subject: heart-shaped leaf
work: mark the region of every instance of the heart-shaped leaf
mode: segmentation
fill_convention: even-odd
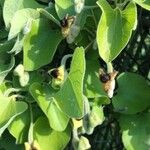
[[[69,116],[75,118],[80,118],[84,115],[83,102],[83,82],[85,71],[85,61],[84,50],[81,46],[81,48],[76,48],[74,53],[73,56],[72,60],[69,74],[65,82],[62,86],[60,90],[56,93],[55,98],[56,99],[59,106],[62,110],[64,112]]]
[[[123,11],[118,8],[112,9],[108,2],[105,0],[99,0],[98,3],[102,11],[101,19],[100,19],[97,32],[97,40],[99,51],[99,53],[102,59],[106,62],[110,62],[118,56],[119,54],[127,44],[131,36],[132,31],[135,27],[137,20],[137,13],[136,6],[134,3],[130,2]]]
[[[150,146],[150,128],[149,123],[150,125],[150,113],[143,113],[145,114],[135,115],[121,115],[121,117],[119,121],[121,127],[122,133],[122,137],[123,143],[126,149],[129,150],[148,150]]]
[[[56,131],[51,129],[48,123],[48,120],[46,118],[42,117],[41,117],[35,122],[34,127],[34,139],[36,139],[40,146],[41,150],[48,150],[49,148],[53,150],[57,150],[64,149],[69,141],[70,139],[71,134],[70,133],[70,128],[67,128],[65,131],[61,132]]]
[[[30,92],[31,94],[37,102],[40,107],[47,117],[49,121],[50,127],[51,125],[51,128],[55,129],[53,130],[62,131],[66,129],[64,128],[66,128],[69,121],[69,118],[58,108],[54,99],[53,96],[55,92],[52,88],[48,87],[41,86],[41,84],[37,83],[35,83],[30,86]]]
[[[116,111],[118,111],[121,113],[130,114],[134,114],[142,111],[145,109],[149,106],[150,106],[150,88],[145,80],[142,76],[132,73],[123,73],[120,75],[119,76],[117,80],[118,82],[118,88],[117,95],[113,97],[113,105]]]
[[[62,39],[63,38],[61,32],[57,30],[54,30],[50,29],[50,26],[48,20],[44,19],[36,19],[38,20],[34,20],[32,24],[31,31],[26,37],[24,43],[24,64],[25,70],[30,71],[36,70],[37,69],[51,62],[52,60],[58,45]]]

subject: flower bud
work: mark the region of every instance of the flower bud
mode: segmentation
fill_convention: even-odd
[[[53,69],[48,72],[53,78],[52,79],[52,87],[56,89],[60,87],[64,81],[65,71],[64,73],[64,68],[65,67],[61,66],[60,67]]]
[[[78,150],[86,150],[91,148],[91,146],[88,139],[86,137],[82,136],[81,136],[79,141]]]
[[[24,143],[25,146],[25,150],[31,150],[31,145],[27,142]]]
[[[66,39],[67,39],[67,43],[69,44],[73,43],[75,39],[78,35],[80,31],[80,27],[78,27],[78,26],[73,24],[70,29],[69,35],[68,35]]]
[[[40,150],[40,147],[37,141],[35,140],[34,139],[33,143],[29,144],[31,143],[26,142],[24,143],[25,147],[25,150]]]
[[[78,13],[78,14],[83,10],[84,6],[84,0],[74,0],[75,8],[76,13]]]
[[[69,44],[73,43],[75,39],[74,38],[71,34],[69,34],[66,39],[68,44]]]
[[[24,73],[24,66],[21,64],[19,64],[14,70],[14,75],[17,76],[22,76]]]
[[[78,35],[80,31],[80,27],[74,24],[71,26],[70,33],[70,35],[71,33],[73,37],[76,38]]]
[[[29,80],[29,73],[28,72],[24,72],[24,73],[21,77],[20,75],[19,81],[21,86],[24,87],[28,84]]]
[[[109,98],[112,98],[114,93],[116,83],[115,79],[118,73],[117,71],[114,71],[110,73],[105,73],[101,68],[99,72],[100,72],[100,79],[103,84],[104,89],[106,93],[107,93]]]

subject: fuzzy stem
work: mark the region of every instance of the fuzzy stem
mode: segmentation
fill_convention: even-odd
[[[71,55],[73,54],[69,54],[67,55],[66,55],[62,58],[61,62],[61,66],[63,66],[65,70],[65,68],[67,59],[73,56]]]

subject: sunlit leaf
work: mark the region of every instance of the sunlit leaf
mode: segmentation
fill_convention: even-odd
[[[17,144],[21,144],[22,142],[22,144],[28,140],[28,133],[30,122],[30,116],[29,111],[25,111],[25,112],[17,116],[10,125],[8,129],[11,134],[16,138],[16,142]]]
[[[25,70],[30,71],[36,70],[37,69],[51,62],[52,60],[58,45],[62,39],[62,36],[60,31],[51,29],[49,23],[46,19],[38,19],[33,21],[31,31],[26,37],[24,43],[24,64]]]
[[[4,5],[3,13],[5,24],[7,28],[10,27],[10,22],[11,22],[14,15],[16,11],[20,10],[24,8],[37,8],[42,7],[42,6],[38,4],[35,0],[29,0],[31,1],[25,0],[16,0],[18,1],[14,0],[5,0]],[[17,25],[19,22],[16,23],[16,24]],[[18,20],[20,21],[19,18]]]
[[[40,107],[47,117],[50,125],[54,130],[61,131],[65,130],[66,126],[67,127],[69,120],[69,118],[60,110],[56,104],[55,99],[54,100],[53,96],[55,92],[52,88],[48,87],[41,86],[39,83],[34,83],[32,86],[31,84],[30,91],[31,94],[37,102]]]
[[[5,97],[1,95],[0,100],[0,104],[2,108],[0,110],[0,136],[4,131],[17,116],[24,112],[27,108],[28,107],[26,103],[24,102],[18,101],[17,103],[15,100],[8,97]]]
[[[34,9],[28,8],[24,9],[22,9],[17,11],[14,16],[11,22],[11,27],[9,32],[8,39],[12,39],[12,38],[16,37],[19,32],[23,31],[23,29],[25,26],[29,18],[30,19],[36,19],[40,17],[40,16],[39,12]]]
[[[62,86],[61,89],[57,92],[55,96],[54,96],[59,106],[62,110],[64,112],[69,116],[71,117],[78,118],[82,117],[84,115],[83,106],[83,82],[85,71],[85,62],[84,49],[82,48],[76,48],[72,59],[70,71],[68,76],[65,82]]]
[[[36,139],[39,144],[41,149],[44,150],[48,150],[50,148],[53,150],[57,150],[64,149],[69,141],[70,139],[70,130],[68,127],[65,131],[61,132],[56,131],[51,129],[48,123],[48,120],[46,118],[42,117],[41,117],[35,122],[34,127],[34,139]]]
[[[134,3],[130,2],[123,11],[118,8],[112,9],[108,2],[105,0],[99,0],[98,3],[102,11],[102,15],[100,20],[99,23],[97,33],[97,41],[100,55],[105,62],[109,62],[116,58],[123,49],[127,44],[131,36],[132,31],[135,27],[137,19],[137,13],[136,6]]]

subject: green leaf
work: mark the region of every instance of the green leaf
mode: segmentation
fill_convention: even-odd
[[[134,1],[139,5],[145,9],[150,10],[150,1],[148,0],[132,0]]]
[[[60,19],[62,19],[68,14],[70,16],[75,15],[74,2],[74,0],[55,0],[55,8],[58,15]]]
[[[30,19],[36,19],[40,17],[40,16],[39,12],[34,9],[29,8],[25,8],[27,9],[18,10],[15,14],[11,22],[11,27],[9,32],[8,39],[11,39],[17,36],[18,33],[22,31],[26,24],[29,18]]]
[[[97,32],[97,41],[99,50],[99,54],[104,61],[106,62],[110,62],[118,56],[119,54],[127,44],[131,36],[132,31],[135,27],[137,20],[137,13],[136,6],[134,3],[130,2],[123,11],[118,8],[112,9],[111,7],[106,0],[99,0],[98,3],[102,11],[101,19],[100,19]]]
[[[135,115],[121,115],[121,116],[120,120],[119,120],[122,132],[122,137],[123,143],[126,149],[129,150],[148,150],[150,146],[150,128],[149,123],[150,125],[150,113],[145,114]]]
[[[0,85],[2,83],[7,75],[14,66],[15,64],[15,58],[13,57],[12,56],[11,61],[9,65],[7,64],[8,65],[2,64],[0,64]]]
[[[70,135],[70,130],[71,129],[67,128],[68,129],[62,132],[59,132],[51,129],[49,126],[47,119],[43,117],[41,117],[35,122],[34,127],[34,139],[36,139],[40,146],[41,150],[48,150],[50,148],[53,150],[60,150],[65,148],[70,139],[71,133]]]
[[[14,45],[10,51],[8,52],[11,53],[15,53],[15,55],[19,53],[22,49],[23,48],[24,36],[23,34],[18,34],[16,41]]]
[[[49,22],[45,19],[36,19],[38,20],[34,20],[32,24],[31,31],[26,37],[24,43],[24,64],[25,70],[30,71],[36,70],[37,69],[51,62],[52,60],[58,45],[61,41],[63,37],[62,36],[61,32],[57,30],[54,30],[50,29]]]
[[[3,15],[6,27],[9,28],[10,26],[10,22],[11,22],[14,15],[17,11],[22,9],[25,8],[39,8],[43,6],[41,5],[40,5],[34,0],[29,0],[31,1],[25,0],[16,0],[18,1],[14,0],[5,0],[4,5],[3,11]],[[16,25],[20,22],[19,18],[18,21],[17,20]]]
[[[120,112],[121,113],[130,114],[134,114],[142,111],[146,109],[150,104],[150,88],[144,78],[139,75],[132,73],[123,73],[120,75],[119,76],[117,80],[118,82],[118,88],[117,95],[113,97],[113,105],[116,111]]]
[[[86,62],[86,70],[84,82],[85,82],[84,87],[85,94],[88,98],[103,97],[101,96],[107,97],[107,94],[104,92],[102,84],[99,79],[98,74],[98,73],[100,66],[98,62],[98,60],[89,60],[89,58]]]
[[[105,119],[102,106],[93,105],[90,113],[86,116],[85,117],[84,119],[83,117],[83,125],[84,129],[87,134],[92,134],[94,130],[95,127],[103,123],[104,119]]]
[[[28,133],[30,122],[30,116],[29,111],[25,111],[25,112],[17,116],[13,121],[8,128],[8,129],[11,134],[12,135],[16,138],[16,142],[17,144],[21,144],[22,142],[22,144],[28,140]]]
[[[6,41],[2,43],[0,43],[0,54],[4,52],[6,52],[10,51],[13,47],[14,44],[14,40],[9,40],[11,41]]]
[[[101,107],[99,107],[95,105],[92,107],[92,109],[89,116],[90,126],[95,128],[96,126],[102,124],[103,120],[104,122],[105,116],[104,118],[103,108]]]
[[[0,137],[1,135],[4,131],[17,116],[24,112],[27,108],[28,107],[26,103],[24,102],[18,101],[16,102],[15,100],[8,97],[5,97],[1,95],[0,100],[0,107],[1,105],[0,114]]]
[[[37,102],[40,107],[47,117],[49,121],[50,126],[51,126],[54,130],[61,131],[65,130],[68,124],[69,120],[69,119],[57,106],[55,101],[53,97],[54,93],[55,93],[53,89],[47,86],[48,87],[41,86],[41,84],[37,83],[35,83],[30,86],[30,92],[31,94]]]
[[[54,96],[59,106],[62,110],[64,112],[69,116],[75,118],[80,118],[84,115],[83,106],[83,82],[85,71],[85,61],[84,50],[81,46],[81,48],[76,48],[74,53],[73,56],[72,60],[69,74],[65,82],[62,86],[60,90],[57,92],[55,96]]]
[[[10,82],[8,81],[3,81],[0,85],[0,93],[4,94],[9,88],[12,88],[12,86]]]

